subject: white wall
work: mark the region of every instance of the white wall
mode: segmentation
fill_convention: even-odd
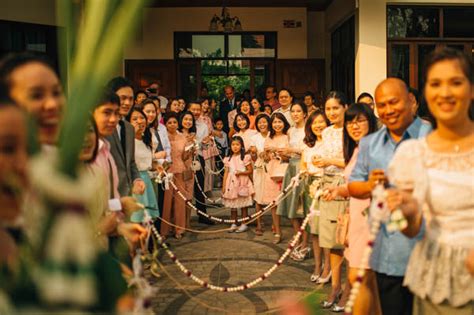
[[[379,82],[386,78],[387,74],[387,49],[386,26],[386,8],[387,4],[391,4],[404,3],[413,4],[415,1],[405,0],[358,0],[359,5],[356,23],[356,47],[355,92],[356,96],[362,92],[368,92],[373,94],[376,87]],[[460,4],[474,4],[474,0],[416,0],[415,4],[427,4],[447,5]]]
[[[307,34],[308,58],[325,58],[325,50],[326,46],[325,37],[325,13],[321,11],[309,11],[307,14],[308,31]]]
[[[144,19],[140,33],[136,37],[133,43],[126,49],[124,59],[174,59],[174,31],[208,31],[209,23],[214,14],[220,14],[221,8],[203,8],[193,7],[191,8],[148,8],[144,10]],[[244,31],[278,31],[278,58],[285,59],[307,58],[308,53],[307,42],[307,17],[306,8],[242,8],[229,8],[231,15],[239,17]],[[289,20],[302,21],[302,28],[283,29],[283,20]]]

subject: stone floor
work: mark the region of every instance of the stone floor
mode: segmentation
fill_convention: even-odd
[[[159,258],[164,267],[159,278],[150,277],[153,284],[158,290],[153,306],[155,314],[194,314],[281,314],[277,308],[287,299],[306,299],[306,305],[312,305],[308,314],[333,314],[329,311],[323,310],[319,307],[320,301],[329,293],[330,285],[314,285],[309,279],[314,266],[312,256],[303,262],[295,262],[289,258],[268,278],[251,289],[238,293],[224,293],[204,289],[186,277],[162,250]],[[277,245],[272,244],[271,216],[267,213],[264,217],[265,231],[263,236],[255,236],[253,225],[247,232],[239,234],[223,232],[211,234],[197,234],[188,232],[181,240],[170,238],[166,241],[172,245],[171,249],[185,266],[197,276],[213,285],[228,286],[239,285],[253,280],[263,274],[275,263],[286,247],[293,234],[289,221],[283,220],[282,224],[284,241]],[[223,225],[208,226],[199,224],[194,217],[192,221],[193,228],[205,231],[210,231],[228,227]],[[227,216],[221,209],[209,209],[208,212],[217,216]]]

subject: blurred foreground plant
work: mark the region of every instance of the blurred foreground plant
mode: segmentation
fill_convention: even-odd
[[[76,177],[76,167],[80,150],[82,146],[89,114],[116,66],[122,57],[123,49],[141,18],[143,8],[148,0],[91,0],[80,2],[84,4],[82,15],[79,21],[76,21],[78,6],[75,0],[57,0],[57,15],[60,23],[66,27],[66,34],[60,38],[62,50],[60,54],[61,73],[67,76],[68,99],[59,142],[61,171],[72,177]]]

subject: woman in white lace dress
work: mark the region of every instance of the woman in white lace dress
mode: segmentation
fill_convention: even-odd
[[[474,314],[474,274],[472,258],[474,247],[474,123],[472,119],[472,108],[474,96],[474,68],[472,62],[460,52],[447,48],[432,54],[428,60],[425,76],[425,96],[429,109],[436,121],[435,130],[425,138],[404,142],[397,151],[389,169],[390,180],[398,189],[390,192],[388,200],[391,209],[401,208],[408,222],[408,227],[402,232],[408,236],[413,236],[426,226],[425,238],[417,244],[412,252],[406,272],[404,283],[415,295],[414,314]]]

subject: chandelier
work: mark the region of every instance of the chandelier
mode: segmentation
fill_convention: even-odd
[[[229,9],[224,5],[223,5],[220,17],[216,14],[213,16],[210,22],[209,31],[214,32],[219,31],[220,25],[224,32],[242,31],[242,26],[239,18],[235,16],[233,17],[230,16]]]

